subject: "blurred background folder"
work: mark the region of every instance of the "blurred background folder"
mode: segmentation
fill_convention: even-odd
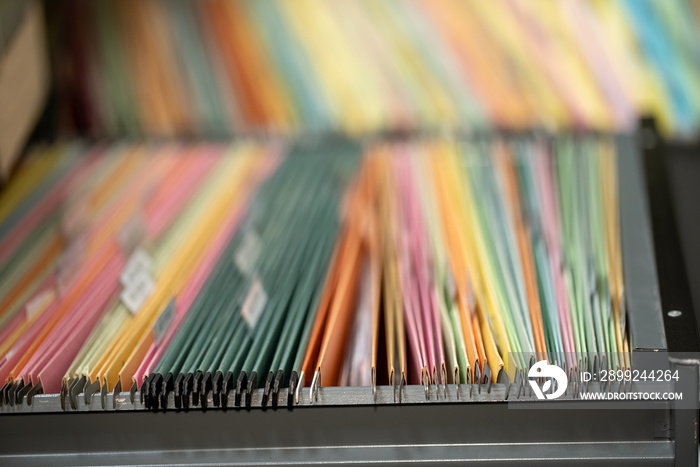
[[[0,177],[7,178],[35,126],[44,106],[49,86],[49,72],[42,3],[37,1],[15,0],[1,0],[0,5]]]

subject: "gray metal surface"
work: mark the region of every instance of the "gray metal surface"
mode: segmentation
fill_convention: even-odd
[[[635,138],[630,135],[616,137],[618,152],[619,197],[623,264],[631,346],[635,350],[665,350],[667,346],[664,330],[661,305],[650,225],[647,196],[644,187],[644,170]]]
[[[485,385],[462,385],[458,389],[457,385],[438,386],[429,386],[427,396],[423,386],[405,386],[400,391],[389,386],[378,386],[375,395],[370,387],[337,387],[319,388],[313,399],[309,388],[302,388],[299,399],[294,402],[294,407],[315,406],[379,405],[398,405],[444,403],[485,403],[502,402],[506,400],[506,386],[502,384],[494,384],[489,388]],[[81,412],[100,411],[123,411],[146,410],[140,399],[140,394],[136,392],[133,403],[129,392],[122,392],[115,396],[110,393],[106,394],[104,408],[99,393],[93,395],[90,402],[86,404],[82,393],[77,400],[77,406],[74,411],[68,403],[65,410]],[[25,398],[21,404],[0,406],[0,417],[5,414],[64,412],[59,395],[55,394],[35,395],[29,405]],[[250,407],[255,408],[262,408],[263,389],[257,389],[252,393]],[[279,395],[279,408],[287,407],[287,388],[281,388]],[[234,408],[234,393],[229,394],[227,407]],[[175,409],[172,392],[168,400],[167,409]],[[535,400],[535,396],[523,391],[520,398]],[[206,406],[213,411],[213,397],[208,395]],[[513,397],[518,397],[515,385],[509,388]],[[201,404],[194,406],[191,401],[189,405],[194,410],[201,410]],[[573,394],[568,394],[569,398],[573,398]]]
[[[673,191],[678,224],[693,302],[697,323],[700,323],[700,203],[700,182],[700,143],[695,151],[689,149],[682,151],[676,150],[669,154],[669,166],[671,178],[671,187]]]
[[[580,392],[597,393],[602,391],[600,382],[569,384],[566,393],[554,401],[539,401],[529,385],[512,385],[494,384],[489,388],[485,385],[468,385],[429,386],[427,393],[424,386],[406,386],[399,390],[390,386],[378,386],[374,395],[370,387],[336,387],[320,388],[312,395],[310,388],[303,388],[299,394],[299,399],[294,401],[292,408],[354,406],[395,406],[448,404],[449,405],[511,403],[511,408],[545,410],[574,409],[594,409],[619,410],[657,407],[658,403],[651,401],[597,401],[581,399]],[[94,394],[88,403],[82,395],[77,398],[75,409],[68,403],[62,404],[59,394],[35,395],[30,405],[26,398],[18,404],[0,406],[0,422],[8,415],[72,412],[106,412],[143,411],[150,410],[141,402],[140,393],[135,393],[133,402],[129,392],[121,392],[116,395],[105,393],[104,403],[99,393]],[[263,407],[263,389],[256,389],[251,395],[250,404],[246,405],[242,397],[242,409],[265,410],[288,409],[287,389],[280,390],[277,408],[270,402]],[[674,386],[670,383],[648,384],[643,383],[625,384],[610,383],[604,386],[608,392],[651,390],[673,390]],[[221,407],[215,407],[210,393],[205,404],[194,404],[190,396],[187,410],[225,410]],[[172,392],[168,398],[167,405],[157,410],[177,410]],[[228,398],[226,407],[235,411],[235,397],[232,392]]]
[[[674,443],[663,428],[668,410],[514,410],[504,403],[487,404],[440,404],[333,407],[296,407],[292,409],[244,410],[136,411],[5,415],[0,421],[0,466],[71,465],[232,465],[365,463],[374,464],[394,464],[410,461],[431,464],[447,461],[460,464],[471,463],[494,465],[673,465]]]
[[[676,465],[681,466],[694,466],[699,465],[698,440],[698,410],[673,410],[672,416],[675,444],[675,451]],[[698,385],[699,369],[696,363],[688,364],[677,364],[673,367],[680,372],[683,383],[680,388],[684,395],[698,400]]]
[[[98,394],[89,405],[79,401],[76,413],[63,413],[58,395],[37,395],[31,406],[0,407],[0,466],[75,465],[164,465],[373,464],[391,465],[415,461],[426,466],[441,463],[492,465],[648,465],[671,466],[677,453],[680,459],[689,459],[686,451],[697,445],[697,428],[691,433],[683,433],[681,444],[677,445],[670,427],[685,430],[693,417],[676,416],[666,404],[655,410],[576,410],[517,410],[502,401],[506,399],[506,386],[494,384],[490,392],[463,386],[458,398],[456,386],[448,386],[447,392],[431,387],[427,400],[423,387],[405,387],[400,395],[392,387],[379,387],[375,397],[369,388],[321,388],[312,402],[308,387],[302,390],[301,397],[292,410],[283,407],[261,409],[262,389],[252,394],[252,409],[239,408],[143,411],[138,394],[132,404],[129,393],[107,394],[104,411]],[[618,138],[622,243],[630,330],[634,350],[666,349],[649,220],[640,159],[631,136]],[[280,401],[286,401],[286,390],[281,390]]]
[[[126,465],[182,466],[203,465],[323,465],[331,464],[402,465],[409,462],[424,465],[440,465],[446,463],[457,465],[470,463],[489,466],[508,465],[627,466],[673,466],[673,441],[652,441],[635,443],[609,442],[580,444],[572,443],[517,444],[513,443],[472,445],[468,444],[415,446],[409,445],[320,447],[253,449],[229,449],[211,450],[204,453],[193,451],[160,451],[125,453],[109,453],[53,455],[49,457],[25,456],[12,456],[2,459],[6,466],[31,467],[44,463],[83,466]]]

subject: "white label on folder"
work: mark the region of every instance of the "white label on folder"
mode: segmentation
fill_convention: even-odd
[[[56,298],[56,294],[55,289],[51,288],[40,293],[28,301],[26,305],[26,316],[27,320],[32,320],[38,313],[43,311]]]
[[[248,276],[252,274],[257,263],[262,247],[261,242],[257,234],[252,230],[248,230],[245,235],[235,254],[234,259],[235,264],[244,275]]]
[[[241,308],[241,313],[243,318],[251,329],[254,329],[267,302],[267,296],[260,280],[256,279],[252,284]]]
[[[154,290],[156,285],[149,272],[140,269],[133,277],[127,286],[123,290],[120,296],[120,299],[132,314],[136,314],[143,306]]]
[[[139,271],[145,271],[150,275],[152,275],[153,265],[150,257],[142,248],[138,248],[131,255],[123,269],[120,275],[120,282],[124,287],[128,288],[128,286]]]

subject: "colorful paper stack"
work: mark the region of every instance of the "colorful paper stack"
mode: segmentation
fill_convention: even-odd
[[[289,133],[335,131],[359,135],[387,131],[499,128],[522,129],[533,127],[623,130],[633,129],[640,114],[655,114],[666,134],[696,133],[700,125],[700,7],[686,0],[570,1],[523,0],[481,1],[374,0],[317,2],[313,1],[146,0],[58,2],[49,17],[57,23],[53,29],[61,115],[65,131],[98,136],[178,135],[215,136],[255,132]]]
[[[618,215],[616,151],[613,141],[605,137],[495,137],[455,140],[429,138],[358,142],[347,140],[240,142],[231,145],[158,143],[85,146],[74,144],[39,149],[28,159],[2,195],[0,216],[0,401],[10,405],[28,403],[38,393],[60,393],[67,408],[81,398],[97,407],[107,393],[140,389],[147,407],[163,406],[173,394],[176,406],[203,405],[249,404],[255,389],[264,388],[263,404],[279,404],[279,388],[306,386],[438,385],[511,380],[535,358],[554,361],[568,370],[584,368],[630,368]]]

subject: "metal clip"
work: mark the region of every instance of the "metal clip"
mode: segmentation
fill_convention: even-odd
[[[108,389],[107,388],[107,381],[105,380],[101,386],[101,397],[100,397],[102,409],[106,411],[106,401]]]
[[[63,411],[67,411],[67,402],[68,388],[71,381],[64,378],[61,384],[60,395],[59,393],[61,407]],[[2,405],[2,390],[0,390],[0,408]]]
[[[183,379],[181,397],[182,406],[184,409],[188,409],[190,405],[190,396],[192,392],[194,375],[191,373],[185,373]]]
[[[261,402],[261,406],[264,408],[266,407],[270,396],[275,375],[271,370],[267,375],[263,391],[263,394]]]
[[[279,369],[275,376],[272,391],[271,400],[273,408],[275,408],[278,406],[279,398],[279,391],[282,385],[284,376],[284,371]]]
[[[199,404],[199,400],[200,388],[202,381],[203,377],[203,373],[201,370],[197,370],[194,376],[193,388],[191,393],[192,395],[192,405],[195,406]]]
[[[257,371],[252,371],[249,376],[248,380],[245,403],[247,408],[251,408],[252,399],[252,395],[253,391],[257,388]]]
[[[140,402],[143,407],[146,407],[145,394],[147,390],[150,376],[144,376],[144,377],[139,390],[139,396]]]
[[[291,409],[294,403],[298,404],[299,400],[299,392],[301,387],[303,383],[303,372],[301,372],[301,376],[295,371],[293,371],[290,380],[288,391],[288,399],[287,404],[289,409]]]
[[[487,385],[487,391],[486,389],[487,394],[490,394],[492,383],[492,373],[489,365],[486,362],[484,370],[484,381]]]
[[[318,390],[321,383],[321,375],[320,370],[316,370],[314,374],[310,388],[310,403],[314,404],[314,401],[318,401]]]
[[[429,400],[430,396],[429,387],[430,383],[429,378],[429,374],[426,367],[421,368],[421,383],[422,383],[424,387],[425,397],[426,400]]]
[[[228,401],[230,392],[234,389],[233,378],[233,373],[229,370],[224,377],[222,382],[221,397],[221,405],[224,409],[228,408]],[[176,392],[177,390],[177,381],[176,383]]]
[[[241,371],[237,379],[234,398],[234,406],[239,407],[241,404],[241,398],[247,384],[247,374],[243,371]]]
[[[212,399],[214,407],[219,407],[221,404],[221,393],[223,378],[223,374],[221,371],[217,371],[213,378]]]
[[[21,405],[23,400],[25,396],[29,393],[33,386],[33,384],[30,379],[30,381],[17,391],[16,396],[16,401],[17,405]]]
[[[505,388],[505,395],[504,400],[508,401],[510,389],[511,384],[510,379],[507,373],[504,368],[501,368],[498,375],[497,380],[498,383],[500,383],[504,384]]]
[[[447,375],[446,366],[444,362],[442,362],[441,365],[441,374],[443,386],[443,395],[444,399],[447,399]]]
[[[172,373],[168,372],[165,377],[163,381],[162,386],[160,393],[160,403],[161,407],[165,410],[168,406],[169,394],[174,391],[174,377]]]
[[[160,373],[154,373],[149,379],[149,383],[147,391],[146,399],[147,403],[147,408],[157,410],[159,402],[159,394],[161,390],[163,377]]]
[[[112,407],[115,411],[117,407],[117,397],[120,395],[122,387],[121,379],[118,379],[117,383],[115,386],[113,393],[112,403]]]
[[[213,378],[211,372],[207,372],[203,377],[202,382],[200,386],[200,398],[202,409],[206,410],[208,403],[208,398],[213,388]],[[162,404],[164,409],[167,407],[167,400]],[[163,389],[160,394],[164,394]]]
[[[21,390],[25,383],[21,380],[17,382],[14,382],[7,392],[8,397],[10,406],[14,406],[16,402],[16,396],[17,392]]]
[[[136,397],[135,399],[135,397],[138,390],[138,384],[136,380],[134,380],[131,387],[129,392],[130,394],[130,401],[132,405],[135,404]]]
[[[27,398],[27,405],[31,405],[33,397],[38,394],[43,394],[43,386],[41,382],[41,380],[39,380],[36,385],[33,386],[30,391],[26,394]]]
[[[460,396],[460,392],[461,388],[460,383],[460,379],[459,366],[455,366],[454,371],[454,382],[456,386],[456,397],[459,401]]]

